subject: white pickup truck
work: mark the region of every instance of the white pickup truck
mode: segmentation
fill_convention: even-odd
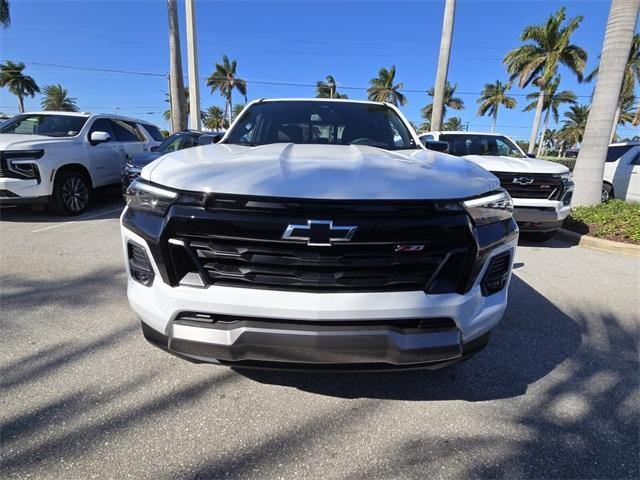
[[[77,215],[83,213],[89,205],[92,190],[97,187],[120,183],[120,167],[134,155],[144,152],[161,143],[163,138],[157,127],[142,121],[117,115],[46,111],[20,114],[0,124],[0,205],[23,205],[44,204],[55,213],[62,215]]]
[[[499,178],[502,187],[510,193],[514,204],[514,217],[518,224],[521,232],[537,232],[535,239],[549,239],[561,226],[564,220],[570,214],[570,207],[574,186],[570,170],[565,166],[558,163],[532,158],[523,152],[513,140],[506,136],[499,134],[458,131],[441,131],[421,134],[420,139],[425,145],[429,142],[447,142],[449,154],[467,159],[488,170]]]

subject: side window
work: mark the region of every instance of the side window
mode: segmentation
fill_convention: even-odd
[[[136,128],[134,124],[120,120],[116,120],[112,119],[111,122],[115,135],[118,141],[125,142],[140,142],[139,131],[138,133]]]
[[[617,146],[612,146],[608,148],[606,159],[606,162],[615,162],[629,150],[634,147],[631,145],[615,145]]]
[[[166,152],[173,152],[178,150],[182,148],[181,146],[183,142],[183,138],[181,137],[177,137],[167,145],[166,146],[164,150]]]
[[[152,138],[156,141],[163,142],[164,138],[162,134],[157,127],[149,124],[141,124],[144,128]]]
[[[99,118],[93,122],[88,134],[90,139],[90,135],[95,131],[99,131],[108,133],[113,141],[117,140],[109,119],[103,118]]]

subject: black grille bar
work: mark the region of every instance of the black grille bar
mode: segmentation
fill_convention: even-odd
[[[557,200],[561,199],[564,192],[564,184],[561,178],[552,174],[506,173],[508,172],[491,172],[499,178],[502,187],[506,189],[513,198],[523,198],[546,199]],[[530,181],[532,183],[525,183]]]

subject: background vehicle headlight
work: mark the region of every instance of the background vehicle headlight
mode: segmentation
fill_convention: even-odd
[[[44,154],[44,150],[9,150],[9,151],[0,152],[6,161],[6,166],[10,173],[7,176],[26,179],[36,179],[40,182],[40,176],[37,164],[34,160],[41,158]]]
[[[505,190],[501,189],[491,194],[462,202],[462,204],[473,220],[474,224],[478,226],[510,219],[513,211],[513,203],[509,194]]]
[[[128,188],[126,192],[126,198],[128,207],[137,210],[145,211],[159,215],[164,215],[178,195],[177,192],[172,191],[147,183],[137,178]]]

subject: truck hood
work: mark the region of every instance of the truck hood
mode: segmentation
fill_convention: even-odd
[[[62,141],[68,142],[72,137],[58,138],[41,135],[10,134],[6,133],[0,133],[0,150],[10,149],[12,150],[24,148],[29,148],[33,145],[39,145],[43,143],[58,143]]]
[[[467,155],[463,157],[490,171],[495,172],[526,173],[551,173],[559,174],[568,172],[570,170],[565,166],[558,163],[539,159],[527,158],[518,158],[503,156]]]
[[[370,146],[314,145],[278,143],[252,147],[227,144],[216,144],[182,150],[166,155],[142,169],[142,177],[150,181],[177,189],[260,196],[324,199],[445,199],[476,196],[500,187],[497,178],[470,162],[448,155],[426,150],[390,151]]]

